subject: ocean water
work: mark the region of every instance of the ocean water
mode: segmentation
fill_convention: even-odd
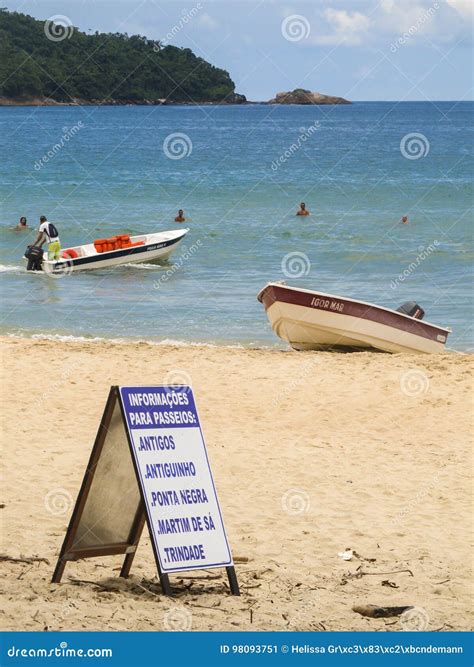
[[[250,346],[280,346],[255,295],[269,281],[275,280],[395,307],[414,299],[425,309],[427,320],[453,329],[448,346],[460,351],[472,349],[472,303],[473,103],[358,103],[348,106],[110,107],[0,108],[0,130],[2,146],[0,227],[1,333],[227,344]],[[190,233],[166,266],[141,265],[55,277],[26,273],[21,255],[35,234],[10,231],[23,214],[35,228],[42,213],[59,227],[63,248],[119,233],[139,233],[177,228],[173,220],[178,208],[184,208]],[[312,214],[306,218],[294,217],[300,201],[305,201]],[[409,225],[399,223],[403,214],[409,215]],[[180,267],[166,274],[175,261]]]

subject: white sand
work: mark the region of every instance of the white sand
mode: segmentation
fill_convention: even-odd
[[[470,357],[465,355],[411,356],[362,353],[350,355],[95,343],[60,343],[3,338],[2,393],[3,422],[2,553],[12,557],[40,556],[50,563],[2,563],[2,629],[157,630],[173,627],[201,630],[341,630],[404,629],[398,619],[369,619],[352,612],[353,604],[416,605],[419,628],[455,630],[471,629],[471,448]],[[68,564],[61,585],[49,583],[91,449],[110,385],[168,383],[171,374],[191,376],[221,504],[234,555],[250,559],[236,567],[243,595],[238,599],[224,592],[225,573],[215,569],[213,579],[184,579],[185,590],[178,575],[171,579],[182,592],[173,600],[161,596],[149,539],[145,529],[129,581],[116,579],[123,557],[107,557]],[[343,561],[337,554],[349,546],[367,560]],[[102,583],[103,589],[91,584],[71,585],[69,576]],[[385,580],[395,583],[396,588],[381,584]],[[358,568],[367,574],[356,579]],[[150,594],[135,584],[153,589]]]

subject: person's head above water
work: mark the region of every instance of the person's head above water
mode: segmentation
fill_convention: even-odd
[[[297,212],[296,215],[299,216],[306,216],[310,215],[310,213],[308,209],[306,208],[306,204],[303,202],[300,203],[300,208]]]
[[[407,224],[408,222],[408,216],[404,215],[405,216],[402,216],[401,220],[403,224]]]
[[[20,225],[25,226],[27,225],[27,218],[25,216],[21,216],[19,222]]]
[[[182,209],[179,209],[178,212],[178,216],[181,217],[183,216],[184,212]]]

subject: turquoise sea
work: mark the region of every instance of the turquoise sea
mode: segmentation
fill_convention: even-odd
[[[1,333],[236,344],[247,346],[280,346],[255,295],[268,281],[276,280],[396,307],[410,299],[423,306],[426,320],[454,329],[448,346],[458,350],[472,349],[472,296],[473,102],[358,103],[349,106],[304,107],[300,106],[48,107],[4,107],[0,109],[1,158],[0,257],[2,311]],[[26,273],[21,257],[33,233],[10,231],[23,214],[35,228],[42,213],[59,227],[63,248],[119,233],[140,233],[177,228],[173,220],[178,208],[184,208],[190,232],[167,266],[141,265],[55,277]],[[312,214],[306,218],[294,217],[300,201],[305,201]],[[174,260],[180,265],[163,279]],[[410,218],[407,226],[399,221],[404,213]]]

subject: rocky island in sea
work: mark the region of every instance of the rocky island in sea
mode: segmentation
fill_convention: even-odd
[[[351,104],[350,100],[340,97],[327,95],[317,92],[312,92],[308,90],[298,88],[292,91],[276,93],[276,97],[268,101],[268,104],[297,104],[302,105],[319,104]]]

